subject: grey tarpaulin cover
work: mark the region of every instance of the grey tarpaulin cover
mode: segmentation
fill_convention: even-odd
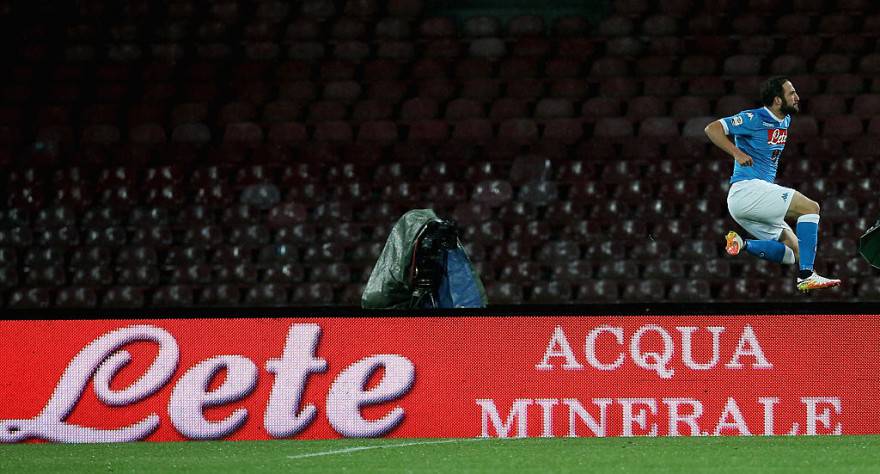
[[[410,280],[410,268],[417,239],[425,224],[439,219],[432,209],[416,209],[406,212],[393,226],[382,252],[375,265],[362,295],[362,307],[377,309],[403,309],[411,307],[413,292]],[[456,251],[463,259],[469,271],[467,281],[459,276],[462,272],[450,272],[450,279],[446,282],[450,290],[446,298],[440,297],[441,301],[449,301],[451,297],[454,307],[486,307],[487,300],[484,288],[459,241]],[[470,301],[465,305],[456,304],[456,301]],[[457,298],[464,293],[471,295],[467,298]]]

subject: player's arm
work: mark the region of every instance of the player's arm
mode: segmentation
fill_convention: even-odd
[[[730,155],[742,166],[751,166],[753,162],[752,158],[737,147],[727,136],[724,125],[721,120],[715,120],[705,127],[704,131],[712,143],[725,152]]]

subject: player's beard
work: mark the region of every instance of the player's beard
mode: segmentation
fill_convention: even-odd
[[[792,103],[786,102],[783,98],[783,102],[780,109],[783,114],[788,115],[794,114],[799,112],[799,105]]]

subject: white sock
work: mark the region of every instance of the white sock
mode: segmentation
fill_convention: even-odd
[[[793,250],[787,246],[785,248],[785,254],[783,258],[781,263],[784,264],[794,264],[795,262],[795,256]]]

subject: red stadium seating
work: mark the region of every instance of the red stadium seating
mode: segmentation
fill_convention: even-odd
[[[128,9],[126,19],[103,12],[54,19],[58,32],[6,59],[8,74],[0,88],[0,161],[4,166],[0,226],[0,302],[8,307],[101,307],[353,304],[394,220],[411,207],[429,207],[460,220],[493,302],[519,303],[661,301],[794,301],[798,296],[781,268],[749,260],[733,261],[720,254],[717,237],[732,225],[723,204],[729,161],[706,140],[703,128],[712,120],[758,106],[757,87],[767,75],[788,74],[801,96],[802,113],[794,117],[779,177],[821,203],[824,226],[819,248],[836,272],[855,280],[850,288],[824,296],[872,300],[870,269],[860,265],[852,240],[877,217],[871,175],[880,132],[879,57],[872,49],[879,20],[870,1],[852,0],[836,4],[799,0],[790,5],[754,0],[744,10],[724,1],[711,12],[685,0],[665,2],[662,9],[642,0],[614,1],[607,16],[594,21],[585,16],[499,15],[429,17],[422,0],[311,0],[297,4],[209,2],[201,11],[186,1],[161,9]],[[278,189],[264,207],[242,207],[249,186]],[[43,247],[63,252],[48,260],[36,259]],[[27,20],[46,33],[46,19]]]

